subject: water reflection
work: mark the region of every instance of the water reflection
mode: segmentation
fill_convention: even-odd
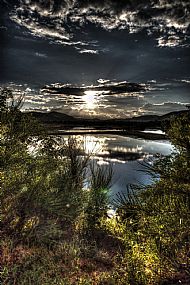
[[[107,149],[106,138],[107,137],[101,136],[86,135],[84,136],[75,136],[77,140],[79,139],[82,143],[83,144],[83,148],[87,154],[95,156],[100,155],[98,156],[108,155],[109,153]]]
[[[89,134],[87,135],[82,135],[77,135],[72,136],[78,140],[81,144],[86,154],[91,155],[94,157],[112,161],[113,156],[114,152],[116,154],[114,158],[117,158],[121,163],[126,162],[130,160],[135,160],[137,159],[134,155],[139,154],[138,159],[146,157],[145,156],[155,155],[159,154],[166,155],[170,154],[172,150],[172,147],[169,141],[163,140],[165,141],[154,141],[134,138],[115,135],[94,134],[94,135]],[[133,159],[130,158],[130,155],[135,158]],[[127,153],[128,157],[125,159]],[[123,159],[121,158],[123,153]],[[69,136],[65,136],[66,138]]]
[[[169,141],[153,141],[120,136],[114,135],[86,135],[82,136],[77,134],[76,139],[82,143],[83,148],[87,154],[91,154],[93,159],[97,164],[102,165],[112,165],[114,173],[112,180],[112,184],[111,191],[112,195],[122,191],[125,192],[127,184],[147,184],[152,182],[150,176],[145,172],[145,168],[143,167],[142,162],[145,159],[154,158],[154,156],[158,156],[158,153],[162,155],[166,155],[170,154],[172,150],[172,146]]]

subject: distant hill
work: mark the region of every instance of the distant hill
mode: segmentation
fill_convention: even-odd
[[[78,127],[88,128],[103,129],[116,129],[124,131],[127,130],[143,130],[146,128],[161,128],[163,121],[169,120],[173,116],[180,116],[189,112],[188,110],[186,111],[178,111],[169,113],[161,116],[153,115],[146,115],[137,117],[122,119],[102,119],[96,118],[92,119],[82,118],[77,118],[67,115],[63,113],[55,112],[55,111],[47,113],[39,112],[30,112],[32,115],[44,124],[49,126],[52,130],[57,128],[61,130]]]
[[[60,123],[66,121],[73,121],[77,119],[71,116],[66,114],[53,111],[51,112],[46,113],[40,112],[30,112],[30,114],[34,115],[32,116],[44,123]]]

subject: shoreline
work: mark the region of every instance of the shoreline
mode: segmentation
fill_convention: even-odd
[[[87,135],[116,135],[120,136],[137,138],[151,140],[166,140],[168,139],[166,135],[164,134],[149,133],[145,133],[141,131],[130,131],[112,130],[100,130],[96,129],[98,130],[75,130],[71,131],[61,130],[49,130],[47,131],[48,135],[68,136]]]
[[[189,114],[189,110],[185,110],[183,111],[178,111],[169,113],[161,116],[155,115],[146,115],[142,116],[123,119],[95,119],[77,118],[67,115],[63,113],[55,112],[44,113],[40,112],[27,112],[27,114],[31,114],[35,118],[42,124],[49,135],[84,135],[88,134],[92,135],[105,134],[127,136],[152,140],[166,140],[167,138],[166,134],[161,134],[149,132],[142,132],[147,129],[152,130],[163,130],[165,124],[171,120],[171,118]]]

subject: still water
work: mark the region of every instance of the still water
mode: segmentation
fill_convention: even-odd
[[[113,195],[119,192],[126,192],[126,186],[130,184],[149,184],[152,182],[151,178],[145,171],[145,169],[142,164],[143,160],[148,160],[152,161],[157,157],[161,155],[169,155],[172,150],[172,146],[168,140],[161,141],[157,141],[140,139],[134,138],[115,135],[94,135],[89,134],[87,135],[75,135],[76,139],[81,142],[82,146],[87,154],[91,154],[91,158],[99,165],[103,167],[107,167],[111,164],[114,172],[111,185],[111,194]]]

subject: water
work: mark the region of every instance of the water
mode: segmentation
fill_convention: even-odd
[[[145,171],[145,169],[142,164],[143,160],[152,160],[156,157],[160,155],[169,155],[173,149],[171,144],[168,140],[160,141],[156,141],[140,139],[115,135],[88,135],[80,136],[82,135],[76,135],[75,138],[82,143],[82,146],[87,154],[92,154],[92,159],[98,164],[103,167],[107,167],[111,164],[114,172],[111,184],[111,194],[114,195],[119,192],[125,192],[127,185],[132,184],[148,184],[152,183],[152,179]],[[63,136],[66,138],[68,136]]]
[[[187,79],[182,81],[173,81],[172,84],[161,84],[152,82],[139,86],[145,89],[138,92],[125,92],[121,93],[116,87],[124,84],[120,82],[111,82],[108,89],[106,84],[98,83],[99,92],[93,86],[86,91],[84,85],[77,88],[77,95],[46,92],[45,93],[36,89],[32,89],[25,85],[11,85],[17,95],[25,91],[25,103],[22,110],[29,111],[46,111],[57,110],[69,115],[83,117],[110,118],[121,118],[149,114],[161,115],[170,111],[185,109],[185,104],[189,102],[188,96],[189,82]],[[79,134],[75,137],[83,142],[85,151],[93,154],[93,158],[98,164],[106,166],[112,164],[114,172],[111,189],[112,193],[114,194],[120,191],[125,191],[128,184],[146,184],[151,183],[151,178],[143,171],[143,167],[139,162],[152,157],[158,153],[164,155],[170,154],[172,149],[171,144],[167,141],[155,141],[139,139],[115,135],[94,134],[90,134],[82,136]],[[144,130],[150,134],[153,130]],[[169,94],[171,94],[169,101],[166,100]],[[106,87],[106,91],[100,89]],[[126,83],[126,90],[128,90],[128,86]],[[66,91],[67,85],[64,86]]]

